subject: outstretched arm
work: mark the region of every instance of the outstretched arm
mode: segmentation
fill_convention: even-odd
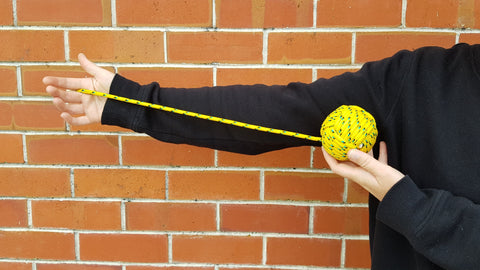
[[[66,90],[70,89],[75,90],[81,88],[93,89],[97,91],[108,93],[114,76],[113,73],[97,66],[86,58],[85,54],[79,54],[78,58],[81,66],[92,77],[80,78],[45,77],[42,82],[47,86],[46,90],[50,95],[54,97],[53,103],[61,113],[61,117],[70,124],[75,125],[84,125],[96,123],[100,123],[102,113],[107,99],[104,98],[81,94],[76,92]]]

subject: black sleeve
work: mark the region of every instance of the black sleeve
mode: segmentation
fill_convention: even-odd
[[[410,177],[406,176],[390,190],[380,204],[377,213],[376,218],[393,229],[405,236],[417,251],[436,264],[446,269],[478,269],[480,261],[480,206],[467,198],[456,196],[446,190],[432,189],[421,189],[417,187]]]
[[[320,79],[312,83],[291,83],[285,86],[247,85],[237,85],[222,87],[206,87],[193,89],[163,88],[156,83],[140,85],[119,75],[115,76],[110,90],[112,94],[186,110],[262,126],[318,136],[321,125],[326,116],[341,105],[357,105],[369,111],[377,120],[377,126],[384,118],[397,94],[387,97],[385,91],[390,85],[397,89],[409,58],[408,53],[400,53],[394,57],[364,65],[362,69],[355,73],[348,73],[329,79]],[[256,154],[289,147],[307,145],[320,145],[320,143],[279,135],[265,133],[188,117],[108,100],[102,116],[102,124],[116,125],[149,135],[159,140],[174,143],[182,143],[247,154]]]

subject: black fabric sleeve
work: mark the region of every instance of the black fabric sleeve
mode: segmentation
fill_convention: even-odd
[[[391,189],[380,204],[377,213],[377,219],[405,236],[416,250],[434,263],[445,269],[453,270],[478,269],[480,261],[480,206],[465,198],[456,196],[447,191],[435,189],[419,189],[407,175]]]
[[[367,64],[357,73],[348,73],[329,79],[320,79],[312,83],[292,83],[283,86],[277,85],[270,86],[262,85],[236,85],[221,87],[207,87],[191,89],[173,88],[162,88],[156,83],[140,85],[117,74],[112,83],[110,91],[113,94],[190,111],[229,119],[262,126],[318,136],[321,125],[327,115],[341,105],[359,105],[374,115],[379,125],[388,112],[395,97],[387,98],[384,92],[391,85],[398,87],[405,61],[408,57],[404,54],[400,54],[393,58]],[[174,143],[182,143],[247,154],[256,154],[288,147],[321,144],[302,139],[260,132],[170,113],[108,100],[102,116],[102,124],[116,125],[149,135],[159,140]]]

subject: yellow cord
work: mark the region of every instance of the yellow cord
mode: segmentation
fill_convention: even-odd
[[[321,138],[304,134],[283,130],[265,127],[246,123],[227,119],[193,112],[183,110],[170,107],[136,100],[109,94],[91,90],[85,89],[80,89],[76,91],[78,92],[91,95],[98,96],[133,104],[160,110],[188,116],[211,121],[227,124],[259,131],[277,134],[299,138],[314,141],[321,141]]]
[[[356,148],[365,152],[370,151],[374,144],[377,136],[377,131],[374,118],[367,112],[360,107],[352,105],[348,106],[344,105],[338,108],[328,116],[322,125],[320,132],[323,137],[318,137],[290,131],[260,126],[218,117],[192,112],[161,105],[150,103],[92,90],[84,89],[78,89],[77,92],[107,98],[146,107],[202,119],[264,132],[282,135],[318,142],[322,142],[324,149],[332,156],[339,160],[346,160],[348,150]]]

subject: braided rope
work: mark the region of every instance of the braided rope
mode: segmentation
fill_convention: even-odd
[[[347,152],[351,149],[358,149],[364,152],[369,152],[375,143],[378,133],[376,126],[375,120],[373,116],[360,107],[353,105],[342,105],[329,115],[324,121],[321,128],[320,133],[322,137],[322,145],[326,151],[338,160],[347,160]]]
[[[366,152],[370,151],[374,144],[377,136],[377,131],[374,118],[367,112],[360,107],[352,105],[348,106],[344,105],[340,107],[330,114],[323,123],[320,132],[323,137],[318,137],[290,131],[260,126],[218,117],[202,114],[137,100],[92,90],[84,89],[78,89],[77,92],[97,96],[146,107],[159,110],[221,123],[264,132],[288,136],[312,141],[321,142],[327,152],[338,160],[347,160],[346,154],[348,150],[356,148]]]

